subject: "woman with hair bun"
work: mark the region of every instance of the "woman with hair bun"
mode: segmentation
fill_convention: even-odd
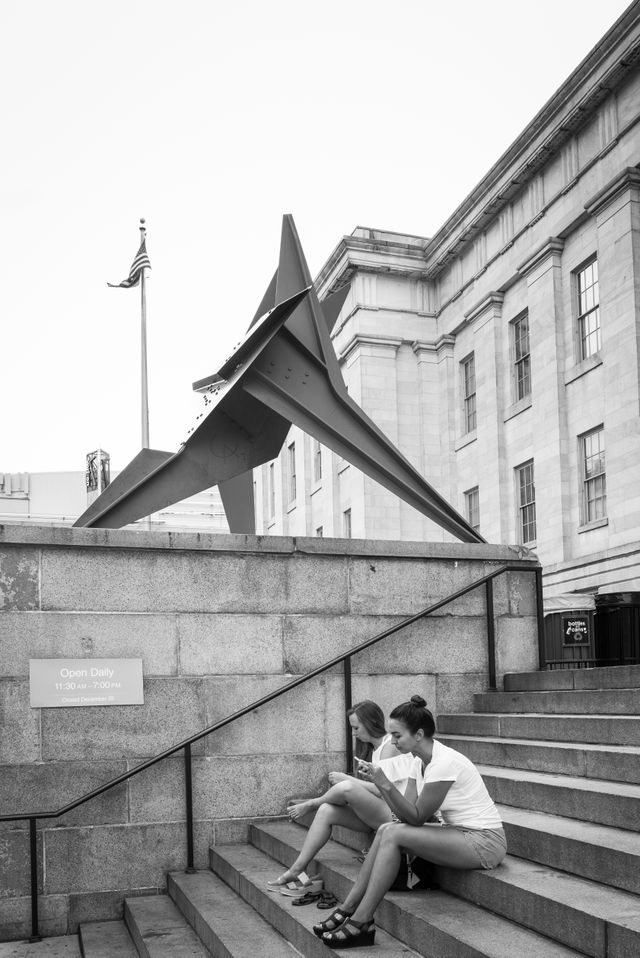
[[[408,784],[404,795],[393,785],[380,766],[373,763],[360,763],[397,820],[381,825],[354,885],[344,902],[326,921],[314,926],[314,931],[329,948],[347,948],[374,944],[375,933],[374,911],[396,878],[401,860],[401,852],[405,850],[437,865],[462,869],[493,868],[500,864],[506,853],[506,840],[500,817],[479,773],[471,761],[460,753],[434,739],[435,723],[423,697],[414,695],[409,702],[402,703],[389,714],[388,729],[399,752],[414,755]],[[430,819],[439,809],[445,825],[430,823]]]
[[[306,866],[329,839],[333,825],[340,825],[364,832],[377,829],[381,824],[392,820],[392,812],[367,772],[361,778],[334,771],[329,773],[330,789],[317,798],[294,800],[288,809],[290,819],[296,822],[312,811],[316,812],[298,857],[288,870],[276,879],[267,883],[272,890],[286,885],[301,877],[304,884]],[[386,779],[392,781],[401,793],[406,788],[412,761],[409,755],[399,753],[385,727],[383,710],[372,700],[363,700],[352,707],[346,714],[356,741],[355,756],[360,767],[368,769],[369,761],[386,769]]]

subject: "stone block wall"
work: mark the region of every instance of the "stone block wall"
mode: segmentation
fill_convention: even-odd
[[[495,581],[495,605],[498,674],[537,666],[534,557],[509,547],[134,532],[9,525],[0,525],[0,814],[55,810],[407,617],[509,560],[521,568]],[[118,916],[124,895],[164,889],[166,872],[186,865],[183,760],[179,753],[63,816],[38,821],[41,932],[48,935],[74,931],[79,922]],[[204,867],[210,842],[241,838],[249,817],[282,815],[290,797],[322,790],[328,770],[346,767],[343,673],[336,667],[193,745],[196,866]],[[435,712],[471,710],[473,693],[488,688],[484,589],[476,591],[353,658],[353,699],[376,699],[386,712],[415,692],[423,694]],[[144,706],[30,708],[29,660],[33,658],[142,658]],[[0,828],[0,940],[23,938],[31,931],[27,823],[1,823]]]

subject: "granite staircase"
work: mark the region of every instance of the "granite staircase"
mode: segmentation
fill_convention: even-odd
[[[412,956],[438,958],[639,958],[640,948],[640,666],[506,675],[504,692],[476,694],[473,713],[439,716],[439,739],[469,756],[478,766],[503,816],[510,854],[496,871],[439,870],[440,890],[389,893],[379,910],[376,946],[356,950],[362,958]],[[325,957],[329,950],[313,935],[310,925],[327,915],[313,906],[292,907],[290,899],[267,891],[266,881],[292,862],[305,837],[303,828],[282,819],[253,823],[247,844],[215,845],[210,850],[210,869],[191,875],[175,873],[168,876],[168,895],[126,900],[124,921],[81,926],[80,939],[84,958],[140,957],[149,958],[250,958]],[[357,874],[364,835],[341,829],[317,857],[316,870],[339,899],[343,898]]]

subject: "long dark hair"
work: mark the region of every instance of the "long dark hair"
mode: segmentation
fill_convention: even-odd
[[[408,728],[412,735],[415,735],[418,729],[422,729],[426,737],[432,738],[436,730],[435,721],[431,712],[426,706],[426,701],[420,695],[413,695],[410,700],[397,706],[390,714],[390,718],[401,722]]]
[[[382,738],[386,733],[384,715],[382,710],[373,700],[364,700],[355,704],[347,712],[347,717],[354,714],[370,736],[377,739]],[[374,748],[373,743],[356,740],[354,758],[369,762]]]

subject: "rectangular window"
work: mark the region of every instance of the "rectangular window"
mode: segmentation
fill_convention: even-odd
[[[289,502],[294,502],[296,499],[297,488],[296,490],[296,469],[295,446],[295,442],[289,445],[287,451],[288,473],[288,482]]]
[[[316,528],[316,537],[323,537],[323,527],[322,525]]]
[[[476,428],[477,423],[476,408],[476,387],[475,364],[474,355],[472,354],[461,363],[462,369],[463,403],[463,410],[464,432],[467,433],[473,432]]]
[[[584,524],[606,517],[606,486],[604,429],[601,427],[581,437],[580,436],[582,467],[583,517]]]
[[[533,461],[524,464],[516,469],[519,510],[519,525],[520,539],[523,544],[531,543],[536,541],[536,515],[534,469]]]
[[[599,352],[601,345],[599,303],[598,264],[595,258],[591,263],[577,272],[578,324],[578,332],[580,348],[580,358],[584,359]]]
[[[322,478],[322,452],[320,442],[314,439],[313,442],[313,468],[314,482],[319,482]]]
[[[351,538],[351,509],[349,508],[343,512],[343,538]]]
[[[466,516],[468,523],[474,530],[479,531],[479,488],[475,487],[464,493],[465,500]]]
[[[528,316],[526,313],[512,321],[513,338],[514,374],[515,396],[516,402],[531,394],[531,366],[529,336]]]
[[[268,478],[268,490],[269,512],[269,518],[271,519],[275,517],[275,507],[276,503],[275,496],[275,465],[273,462],[269,465]]]

